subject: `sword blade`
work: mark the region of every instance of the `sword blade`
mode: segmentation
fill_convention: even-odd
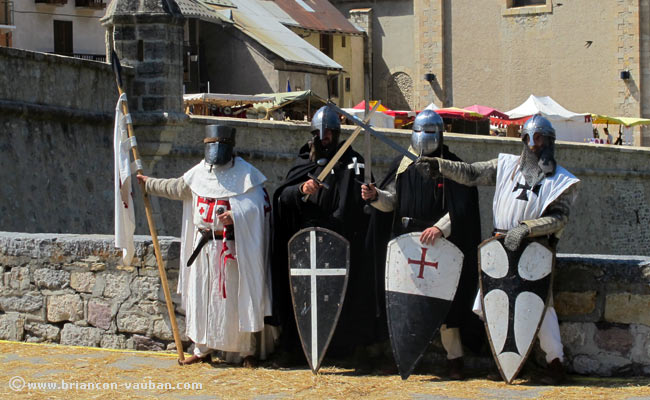
[[[365,144],[364,161],[364,180],[366,184],[372,183],[372,152],[371,135],[367,130],[364,133]]]
[[[361,127],[381,141],[400,153],[413,161],[417,161],[417,156],[413,154],[406,149],[384,135],[383,133],[376,131],[369,125],[357,117],[351,115],[337,106],[337,105],[329,101],[328,104],[335,109],[338,113],[343,115],[352,121],[356,124]]]
[[[351,145],[362,130],[362,127],[358,126],[326,165],[320,173],[317,178],[317,182],[323,182],[327,177],[338,161]],[[366,115],[366,120],[369,121],[372,115],[377,109],[381,103],[378,102],[370,111],[368,115]],[[309,194],[303,195],[302,201],[306,202],[309,198]]]

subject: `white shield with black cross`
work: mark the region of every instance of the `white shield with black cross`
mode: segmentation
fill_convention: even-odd
[[[447,316],[456,292],[460,278],[464,255],[455,245],[443,238],[438,238],[433,246],[422,244],[419,239],[421,233],[415,232],[402,235],[389,242],[387,251],[385,280],[387,317],[391,344],[399,372],[403,380],[408,378]]]
[[[504,381],[511,383],[520,371],[530,352],[542,322],[551,291],[553,267],[555,263],[555,254],[553,250],[539,242],[526,239],[516,251],[509,251],[503,245],[504,235],[485,240],[479,247],[479,277],[485,325],[492,352]]]
[[[337,324],[345,296],[349,272],[350,254],[348,241],[342,235],[327,229],[315,227],[301,230],[292,237],[288,244],[290,283],[294,313],[303,349],[312,371],[316,373],[319,369]]]

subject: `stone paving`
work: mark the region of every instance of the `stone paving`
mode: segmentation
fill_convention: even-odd
[[[350,399],[361,398],[432,400],[467,399],[598,399],[650,399],[650,378],[607,379],[571,376],[569,382],[562,386],[539,386],[525,379],[518,379],[513,386],[481,379],[481,375],[463,382],[448,381],[434,374],[416,374],[404,382],[397,376],[355,375],[352,370],[326,365],[317,376],[305,368],[280,370],[268,368],[246,369],[217,362],[181,367],[177,365],[175,353],[99,349],[87,347],[35,344],[0,341],[0,398],[61,399],[91,398],[96,399],[219,399],[244,398],[266,400],[304,398]]]

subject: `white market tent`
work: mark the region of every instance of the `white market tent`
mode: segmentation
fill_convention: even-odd
[[[392,129],[395,128],[395,117],[385,114],[385,113],[377,111],[371,114],[370,125],[379,128],[388,128]],[[352,115],[358,117],[363,120],[365,117],[365,110],[361,109],[347,108],[342,109]]]
[[[593,137],[593,130],[591,120],[591,115],[587,113],[582,114],[569,111],[548,96],[539,97],[532,94],[525,102],[518,107],[505,113],[512,119],[516,119],[538,114],[540,114],[549,119],[555,129],[557,140],[576,142],[582,143]]]

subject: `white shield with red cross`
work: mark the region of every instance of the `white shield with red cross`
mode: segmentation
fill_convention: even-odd
[[[391,343],[399,371],[403,379],[407,379],[445,319],[455,295],[460,278],[464,258],[462,252],[452,243],[442,238],[436,240],[433,246],[422,244],[419,239],[421,233],[415,232],[402,235],[389,242],[386,261],[386,298],[387,316]]]

